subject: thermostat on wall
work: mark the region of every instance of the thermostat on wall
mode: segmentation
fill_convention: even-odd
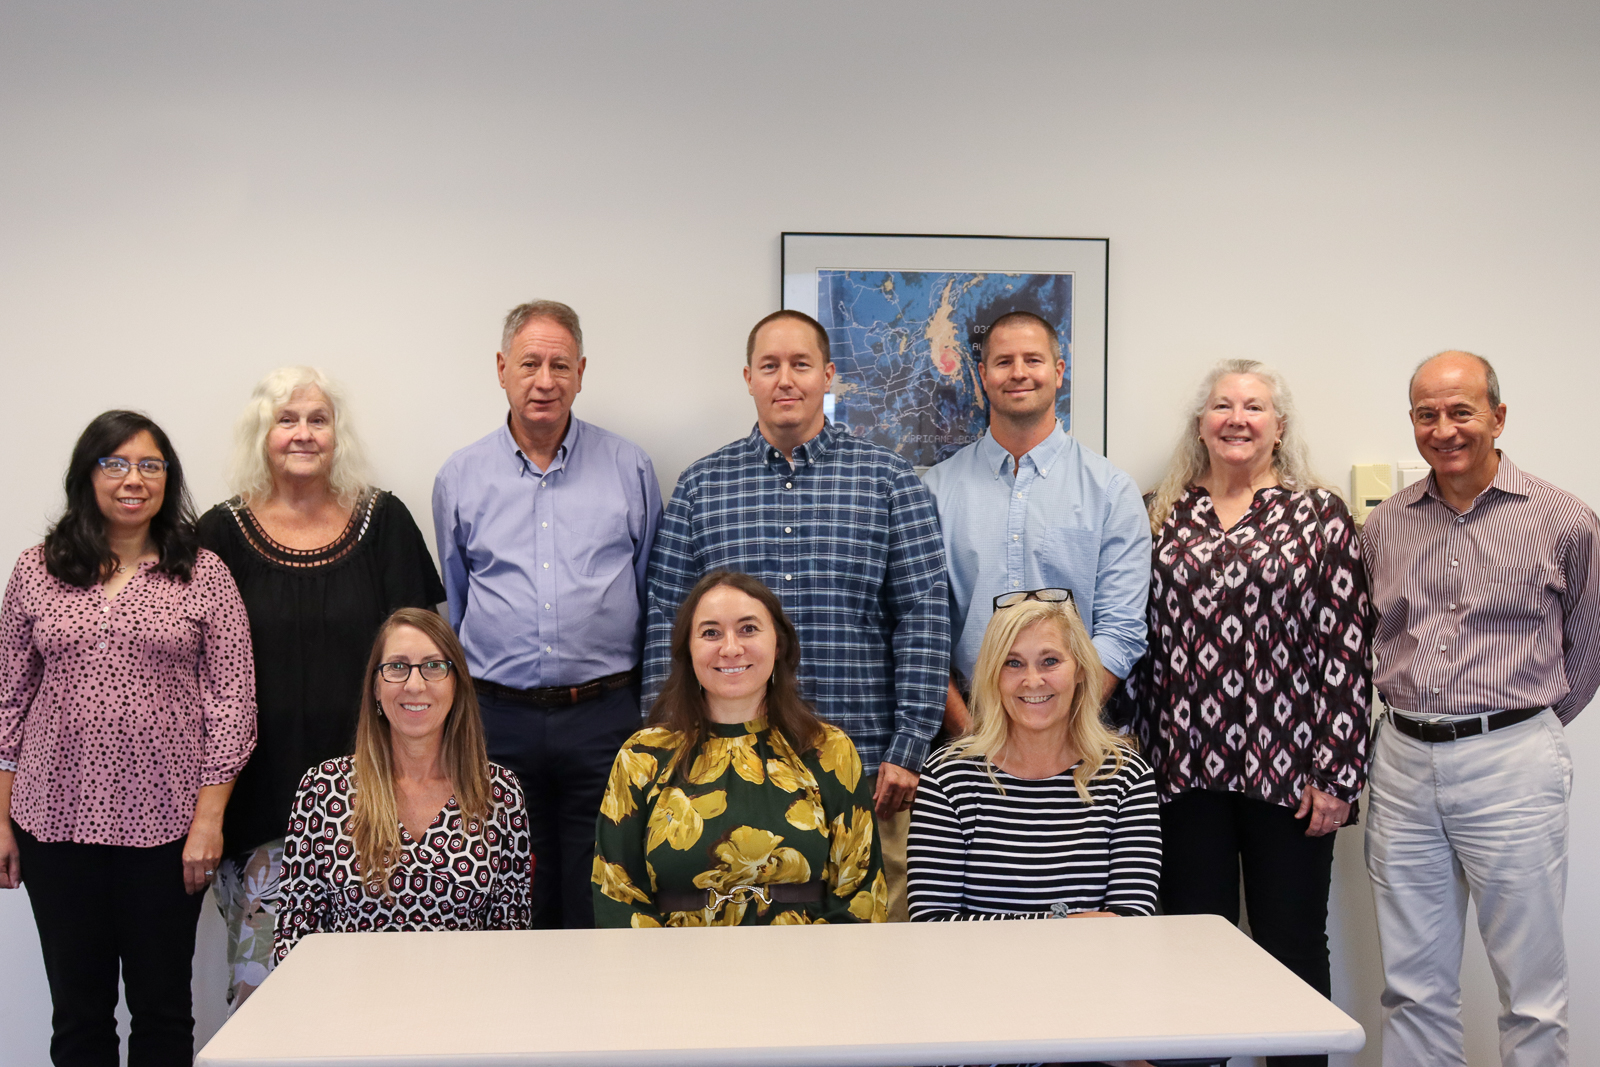
[[[1352,513],[1357,522],[1365,522],[1371,511],[1392,493],[1393,482],[1391,465],[1386,463],[1371,464],[1357,464],[1352,467]]]

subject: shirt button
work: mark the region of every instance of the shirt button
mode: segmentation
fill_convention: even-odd
[[[1438,694],[1440,691],[1439,687],[1432,687],[1431,693]]]
[[[1439,645],[1439,651],[1443,652],[1447,651],[1447,646],[1443,645]]]
[[[541,525],[542,528],[548,528],[549,525],[548,522],[542,522]]]
[[[1458,604],[1452,603],[1448,605],[1448,610],[1456,610]]]
[[[792,533],[792,528],[790,527],[785,527],[784,530],[785,533]]]
[[[1458,516],[1456,520],[1457,523],[1464,523],[1464,516]]]
[[[541,480],[541,484],[540,482],[541,487],[547,486],[547,482],[545,480]]]
[[[792,489],[792,482],[787,482],[783,485],[785,489]]]
[[[109,614],[111,610],[111,606],[108,604],[102,606],[102,614]]]
[[[105,650],[107,646],[106,642],[101,642],[97,645],[99,650]]]
[[[1450,566],[1458,566],[1460,561],[1456,559],[1452,559],[1450,562]]]
[[[1012,583],[1013,587],[1020,586],[1020,580],[1013,580]]]
[[[550,646],[546,646],[545,648],[545,652],[548,653],[552,652],[552,647]]]
[[[792,574],[785,574],[784,579],[786,581],[792,581]]]
[[[542,565],[544,569],[548,569],[550,566],[549,562],[546,562]]]
[[[547,611],[551,609],[551,605],[550,603],[546,603],[545,602],[544,607]]]
[[[1014,534],[1013,535],[1013,539],[1014,541],[1018,540],[1020,535]]]

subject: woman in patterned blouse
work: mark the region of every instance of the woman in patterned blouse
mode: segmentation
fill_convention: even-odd
[[[798,692],[799,645],[795,629],[770,589],[749,575],[717,570],[700,579],[677,613],[671,640],[672,671],[651,711],[648,727],[630,738],[615,760],[598,821],[593,875],[596,926],[671,927],[886,921],[887,895],[870,791],[855,747],[842,731],[820,721]]]
[[[1352,822],[1367,767],[1369,669],[1366,583],[1354,524],[1344,502],[1312,474],[1285,383],[1274,371],[1252,360],[1219,363],[1204,380],[1171,466],[1149,503],[1155,544],[1149,610],[1150,652],[1129,678],[1137,734],[1156,772],[1164,836],[1163,908],[1169,913],[1214,913],[1238,922],[1241,865],[1251,930],[1258,943],[1325,996],[1331,990],[1326,921],[1335,829]],[[1268,1064],[1326,1064],[1326,1057],[1278,1058]]]
[[[449,625],[433,611],[402,607],[382,625],[369,658],[358,715],[354,755],[327,761],[305,773],[293,806],[284,847],[281,896],[274,932],[274,953],[280,962],[304,935],[321,931],[526,929],[528,922],[532,860],[522,792],[514,775],[487,759],[477,701],[470,681],[458,672],[466,657]]]
[[[119,965],[131,1018],[128,1059],[133,1065],[189,1065],[193,1056],[191,962],[202,895],[222,853],[222,816],[234,781],[255,740],[254,676],[247,617],[231,576],[218,557],[198,546],[180,461],[160,427],[138,412],[109,411],[93,420],[77,441],[66,477],[67,508],[41,544],[24,552],[13,572],[0,613],[0,886],[14,888],[26,878],[54,1007],[50,1055],[54,1064],[116,1064],[120,1052],[115,1018]]]

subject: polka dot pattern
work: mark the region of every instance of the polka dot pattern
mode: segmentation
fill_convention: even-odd
[[[352,759],[346,756],[310,769],[302,780],[291,814],[284,850],[281,897],[274,935],[274,953],[279,962],[308,933],[407,930],[526,929],[530,921],[531,845],[522,792],[514,774],[491,763],[490,812],[482,826],[468,825],[452,796],[419,843],[400,827],[402,854],[387,878],[387,895],[373,893],[364,885],[350,827],[351,800],[355,791]]]
[[[175,840],[188,832],[200,786],[230,782],[247,762],[256,738],[255,680],[248,621],[232,577],[217,555],[201,550],[189,582],[158,572],[147,562],[115,597],[108,600],[99,585],[77,588],[47,574],[41,545],[22,554],[11,576],[0,611],[0,770],[15,770],[11,816],[39,840],[147,847]]]

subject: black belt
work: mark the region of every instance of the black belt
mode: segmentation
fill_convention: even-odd
[[[759,900],[769,904],[815,903],[823,899],[823,884],[820,879],[804,883],[782,883],[733,886],[725,894],[712,889],[688,892],[659,892],[656,897],[657,908],[663,913],[705,910],[714,910],[726,901],[733,900],[742,904]]]
[[[1504,710],[1468,719],[1449,721],[1434,721],[1414,719],[1392,708],[1388,717],[1395,727],[1403,733],[1425,743],[1443,743],[1478,735],[1526,721],[1547,709],[1542,707]]]
[[[477,690],[496,698],[537,707],[565,707],[593,700],[609,692],[640,683],[640,670],[635,669],[610,675],[571,687],[549,687],[533,689],[519,689],[484,680],[474,678],[473,683]]]

